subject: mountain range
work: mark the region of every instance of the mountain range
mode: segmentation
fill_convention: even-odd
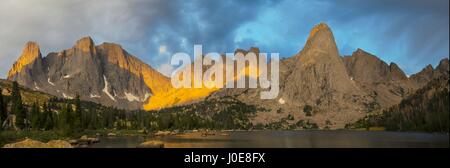
[[[71,99],[77,95],[83,100],[130,110],[139,109],[151,110],[198,102],[202,100],[230,96],[247,104],[255,105],[266,110],[257,113],[252,122],[257,123],[268,123],[277,121],[289,115],[294,117],[294,121],[307,119],[321,125],[331,122],[336,128],[342,128],[345,124],[364,117],[366,113],[390,107],[399,103],[405,98],[434,79],[444,75],[449,76],[448,58],[443,58],[435,69],[430,64],[421,71],[408,77],[396,63],[389,64],[362,49],[358,49],[349,56],[340,56],[332,31],[324,22],[313,27],[305,45],[297,54],[280,61],[280,92],[277,98],[272,100],[263,100],[259,98],[260,88],[254,89],[247,88],[239,89],[209,89],[205,88],[191,89],[176,89],[171,86],[170,79],[130,54],[119,45],[112,43],[104,43],[96,46],[90,37],[85,37],[77,41],[72,48],[57,52],[52,52],[43,58],[38,44],[34,42],[28,42],[23,49],[22,54],[9,71],[7,80],[16,81],[27,88],[47,93],[58,97]],[[303,113],[304,106],[311,107],[314,115],[310,117]],[[253,47],[247,51],[238,48],[235,52],[260,52],[258,48]]]

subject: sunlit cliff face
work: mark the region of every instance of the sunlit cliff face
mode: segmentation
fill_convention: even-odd
[[[40,51],[39,46],[37,43],[33,42],[28,42],[23,50],[19,60],[15,62],[13,66],[8,73],[8,77],[12,76],[17,73],[21,71],[23,68],[25,66],[35,61],[37,58],[42,57]]]
[[[164,108],[196,101],[202,99],[221,89],[220,87],[206,87],[203,83],[214,83],[214,81],[210,81],[207,79],[203,79],[201,88],[194,88],[194,84],[196,79],[194,76],[191,76],[191,88],[177,88],[171,87],[170,91],[164,92],[160,92],[156,93],[151,97],[149,98],[148,102],[144,107],[145,110],[151,110]],[[241,78],[252,78],[256,79],[260,76],[260,72],[258,70],[258,65],[247,64],[244,68],[240,70],[242,72],[237,72],[235,65],[230,66],[230,65],[225,64],[225,59],[230,59],[222,55],[223,61],[223,66],[224,70],[223,79],[224,77],[223,84],[224,86],[228,82],[235,82]],[[225,72],[231,70],[235,72],[232,81],[225,81]],[[259,54],[259,50],[255,48],[251,48],[255,54]],[[256,69],[257,74],[251,73],[250,69]],[[239,52],[244,52],[241,54],[245,54],[249,51],[240,50]],[[210,66],[203,66],[203,70],[207,69]],[[191,63],[191,70],[193,73],[193,66]]]

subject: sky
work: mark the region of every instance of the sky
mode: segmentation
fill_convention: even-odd
[[[248,49],[253,46],[259,47],[262,52],[280,53],[280,57],[289,57],[299,52],[302,48],[312,27],[321,22],[327,23],[331,28],[341,55],[349,55],[358,48],[360,48],[377,56],[388,63],[395,62],[408,74],[416,73],[429,64],[436,66],[441,59],[449,56],[449,0],[443,0],[294,0],[126,0],[8,0],[1,0],[0,5],[0,78],[6,78],[6,74],[20,54],[26,41],[35,41],[40,45],[43,56],[51,52],[71,48],[79,38],[90,35],[96,44],[111,42],[121,44],[123,48],[164,74],[171,74],[170,58],[174,53],[183,52],[193,55],[193,44],[203,44],[203,52],[233,52],[238,48]]]

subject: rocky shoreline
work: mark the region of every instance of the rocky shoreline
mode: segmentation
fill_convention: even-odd
[[[46,143],[45,143],[35,140],[27,138],[24,140],[19,142],[7,144],[2,147],[5,148],[73,148],[73,147],[68,141],[60,140],[52,140]]]
[[[146,133],[148,132],[137,134],[130,134],[118,135],[115,133],[111,132],[104,135],[97,133],[95,135],[87,136],[89,135],[84,135],[77,139],[57,140],[51,140],[46,143],[36,140],[27,137],[23,140],[16,142],[7,144],[2,147],[5,148],[86,148],[93,144],[100,142],[100,137],[106,137],[111,138],[123,136],[132,136],[143,135],[147,137],[156,138],[160,138],[168,136],[193,136],[197,137],[220,136],[228,136],[231,134],[227,133],[233,130],[224,130],[220,131],[199,129],[201,130],[191,130],[181,131],[177,130],[169,131],[159,131],[151,133]],[[139,148],[164,148],[164,142],[157,140],[152,139],[143,142],[135,147]]]

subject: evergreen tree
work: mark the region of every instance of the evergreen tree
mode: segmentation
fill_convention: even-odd
[[[303,113],[304,112],[306,116],[312,116],[312,106],[309,105],[305,105],[303,109]]]
[[[16,120],[15,124],[19,129],[23,129],[26,128],[26,110],[23,106],[22,100],[18,84],[15,80],[13,83],[12,94],[11,93],[12,105],[11,112],[16,115]]]
[[[83,126],[82,119],[82,112],[81,103],[79,95],[77,95],[75,99],[75,107],[74,124],[74,129],[81,130]]]
[[[39,129],[40,125],[40,120],[41,116],[40,112],[40,108],[38,104],[38,103],[34,102],[36,103],[33,103],[31,110],[31,128],[37,130]]]
[[[39,128],[41,129],[45,129],[45,125],[46,121],[47,117],[46,119],[46,115],[45,113],[47,109],[48,108],[46,103],[44,103],[43,106],[43,111],[44,112],[40,113],[39,118]]]
[[[2,92],[2,88],[0,88],[0,126],[7,117],[6,104],[6,102],[4,100]]]
[[[59,116],[58,123],[58,128],[61,133],[65,135],[69,135],[71,132],[71,115],[72,111],[71,110],[72,108],[70,103],[66,103],[68,104],[63,105],[61,109],[62,109]]]
[[[48,130],[54,129],[53,128],[54,118],[52,113],[50,109],[49,110],[49,106],[44,103],[44,111],[43,116],[45,119],[45,121],[43,125],[43,129]]]
[[[67,127],[69,131],[72,131],[73,127],[74,119],[72,109],[73,111],[72,106],[72,104],[71,103],[67,103],[66,105],[67,113],[65,117],[66,117],[65,119]]]

